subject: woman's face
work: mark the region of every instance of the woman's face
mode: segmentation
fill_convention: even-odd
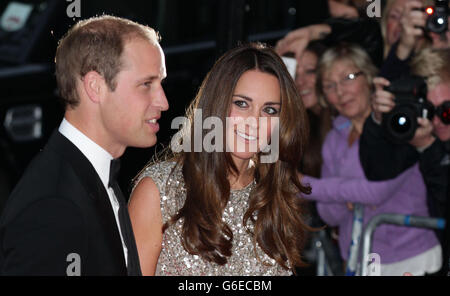
[[[401,33],[401,25],[400,20],[403,13],[404,8],[405,4],[408,0],[395,0],[395,2],[387,13],[388,13],[386,24],[386,41],[389,46],[393,45],[393,44],[399,40]]]
[[[229,118],[227,118],[227,130],[226,132],[227,148],[235,162],[242,161],[250,159],[270,142],[271,133],[276,124],[271,122],[271,118],[278,118],[281,109],[280,86],[278,79],[273,75],[255,70],[249,70],[242,75],[238,81],[232,97]]]
[[[322,83],[323,91],[328,102],[342,115],[350,119],[358,119],[365,118],[369,114],[371,109],[370,104],[370,89],[369,84],[365,76],[352,62],[343,60],[334,62],[329,70],[325,72],[322,78]]]
[[[318,101],[315,87],[316,81],[316,70],[318,59],[315,53],[309,51],[305,51],[300,58],[297,67],[296,73],[296,77],[295,81],[301,97],[303,101],[305,108],[310,108],[318,104]]]

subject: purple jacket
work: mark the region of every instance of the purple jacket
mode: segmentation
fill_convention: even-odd
[[[312,195],[303,196],[307,199],[317,201],[317,208],[320,216],[329,226],[339,226],[339,244],[342,257],[347,260],[351,237],[353,213],[346,207],[346,202],[359,203],[365,205],[364,218],[364,226],[373,216],[383,213],[392,213],[422,216],[429,216],[426,200],[426,188],[417,164],[404,172],[394,179],[383,181],[368,181],[365,177],[359,158],[359,142],[355,141],[350,148],[348,144],[348,138],[351,128],[350,122],[347,118],[340,116],[333,121],[333,128],[326,137],[322,150],[323,162],[321,179],[305,176],[303,180],[304,185],[309,183],[312,188]],[[397,226],[384,224],[375,229],[371,251],[380,254],[382,264],[397,262],[417,255],[437,245],[438,241],[433,230],[418,228]]]

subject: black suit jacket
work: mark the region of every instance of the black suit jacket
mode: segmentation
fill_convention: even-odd
[[[108,195],[98,175],[89,161],[71,142],[57,131],[55,131],[44,149],[33,160],[9,198],[0,220],[0,275],[67,275],[67,270],[76,271],[73,264],[79,264],[81,275],[127,275],[127,271],[120,236]],[[76,257],[68,256],[74,252]],[[80,260],[75,259],[78,255]]]

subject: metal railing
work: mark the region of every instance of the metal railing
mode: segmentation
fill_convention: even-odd
[[[358,256],[360,248],[360,243],[363,230],[363,226],[364,206],[361,204],[356,203],[354,204],[352,229],[351,240],[345,275],[348,276],[352,276],[356,275],[357,271],[358,263]]]
[[[316,264],[316,276],[343,276],[342,260],[339,253],[331,239],[327,233],[326,230],[322,229],[314,235],[313,241],[317,259]]]
[[[368,268],[369,254],[371,249],[372,243],[372,239],[373,233],[378,226],[382,224],[390,224],[409,227],[429,228],[434,229],[444,229],[446,223],[445,219],[439,218],[435,218],[416,216],[397,214],[379,214],[381,215],[374,216],[368,223],[363,233],[362,254],[363,261],[360,266],[360,270],[359,275],[366,276],[368,275]]]

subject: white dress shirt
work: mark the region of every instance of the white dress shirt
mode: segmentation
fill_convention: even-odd
[[[100,178],[104,186],[109,197],[110,202],[113,209],[114,215],[121,239],[126,263],[127,265],[127,248],[124,241],[120,227],[118,211],[119,211],[119,203],[112,188],[108,187],[110,168],[110,163],[113,158],[113,156],[85,135],[71,124],[64,118],[59,127],[59,132],[75,145],[89,161],[92,165]]]

